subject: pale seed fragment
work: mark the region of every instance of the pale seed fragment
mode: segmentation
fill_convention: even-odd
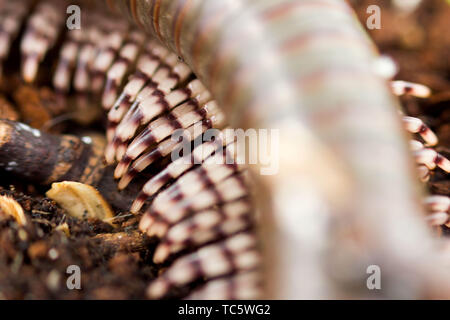
[[[11,216],[16,220],[19,225],[26,225],[27,221],[22,208],[20,204],[12,198],[7,196],[0,196],[0,215],[5,214]]]
[[[53,183],[51,189],[45,194],[50,198],[56,202],[72,216],[80,219],[95,218],[106,221],[114,216],[113,212],[108,204],[100,193],[93,187],[89,185],[77,182],[69,181],[65,181],[63,182]]]

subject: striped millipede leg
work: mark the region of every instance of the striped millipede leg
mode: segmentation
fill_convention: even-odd
[[[434,133],[427,125],[423,123],[423,121],[417,118],[406,116],[405,115],[402,119],[405,127],[408,132],[412,133],[416,133],[420,135],[429,147],[430,146],[434,146],[438,143],[438,139],[436,135]]]
[[[245,171],[241,173],[237,173],[198,193],[188,198],[188,201],[178,201],[175,203],[163,203],[154,201],[147,211],[146,215],[151,216],[155,222],[150,224],[147,230],[140,230],[146,231],[149,236],[155,235],[161,238],[165,235],[169,227],[181,220],[191,213],[211,207],[218,204],[236,200],[240,198],[248,196],[248,173]]]
[[[415,97],[422,98],[427,98],[430,96],[431,92],[430,88],[426,86],[421,84],[397,80],[399,81],[391,81],[391,89],[394,94],[398,96],[407,95],[411,95]]]
[[[178,151],[182,150],[186,143],[192,142],[197,139],[209,129],[211,129],[211,123],[208,119],[207,121],[197,122],[181,132],[182,141],[177,141],[176,139],[168,138],[163,141],[150,151],[142,155],[132,162],[124,174],[122,175],[118,184],[118,188],[122,189],[126,188],[133,178],[140,172],[149,167],[152,163]]]
[[[450,168],[450,162],[448,159],[431,148],[427,148],[420,142],[416,140],[410,140],[410,147],[412,151],[417,163],[419,164],[419,168],[426,168],[421,170],[425,176],[423,176],[427,181],[429,177],[429,171],[434,170],[437,166],[443,170],[448,173]],[[422,175],[420,173],[420,178]]]
[[[102,19],[98,12],[86,9],[84,13],[80,29],[67,30],[66,37],[61,49],[58,64],[55,72],[53,76],[53,85],[56,90],[65,94],[68,93],[72,85],[71,81],[73,80],[73,86],[76,92],[80,94],[86,93],[90,85],[90,70],[94,61],[98,49],[97,45],[105,38],[100,26]]]
[[[236,201],[224,204],[214,208],[198,212],[193,215],[170,227],[165,237],[161,241],[156,250],[154,256],[155,263],[161,263],[165,261],[169,255],[188,247],[196,247],[216,239],[225,237],[241,231],[247,228],[251,225],[251,207],[249,201],[241,199]]]
[[[152,103],[165,102],[171,103],[173,101],[173,105],[168,105],[173,107],[180,102],[175,99],[179,96],[179,92],[181,89],[171,92],[173,87],[178,83],[174,83],[175,78],[184,81],[190,75],[190,71],[186,72],[179,69],[174,69],[170,72],[170,67],[167,61],[173,60],[174,55],[170,55],[164,59],[146,86],[142,89],[134,102],[123,118],[121,125],[117,130],[119,132],[129,125],[133,125],[133,121],[140,120],[141,115],[143,123],[158,115],[161,111],[154,114],[149,113],[146,109],[150,109]],[[194,85],[195,87],[196,81],[187,85],[188,89]],[[164,83],[169,83],[169,85],[164,85]],[[177,63],[174,67],[179,66]],[[146,117],[148,113],[148,119]]]
[[[413,152],[416,162],[422,165],[424,165],[430,170],[434,170],[437,166],[446,172],[446,173],[450,173],[450,160],[438,153],[433,149],[429,148],[423,148],[417,150]]]
[[[94,7],[85,8],[83,18],[81,21],[84,37],[78,57],[74,78],[74,88],[77,93],[85,95],[89,93],[95,93],[100,94],[102,89],[106,74],[119,55],[118,54],[126,38],[126,32],[131,30],[128,25],[116,17],[104,12],[95,7],[94,3],[88,3]]]
[[[193,149],[192,153],[174,161],[152,178],[143,186],[142,191],[136,198],[130,210],[131,212],[136,213],[140,210],[146,200],[156,194],[168,183],[176,179],[190,169],[196,164],[201,164],[215,152],[221,148],[226,146],[230,143],[233,143],[234,139],[235,139],[233,130],[226,128],[220,132],[220,134],[214,142],[206,142]]]
[[[108,110],[112,107],[117,97],[117,93],[122,82],[129,69],[134,63],[138,56],[145,37],[140,31],[131,31],[130,35],[123,45],[119,52],[119,56],[109,69],[106,76],[106,82],[102,98],[102,106]]]
[[[118,151],[124,146],[127,141],[133,137],[139,126],[144,125],[165,111],[168,111],[182,103],[191,97],[193,103],[202,105],[211,100],[210,94],[198,80],[194,80],[188,84],[186,88],[176,90],[166,95],[161,96],[159,91],[155,94],[150,95],[139,102],[136,108],[131,107],[117,128],[113,140],[109,143],[105,152],[105,157],[108,163],[112,163],[115,158],[121,161],[121,156]]]
[[[436,195],[434,196],[430,196],[425,199],[425,204],[427,208],[430,212],[448,212],[450,209],[450,198],[446,196],[442,196]]]
[[[419,179],[423,182],[428,182],[430,178],[431,172],[431,171],[426,165],[415,162],[419,165],[417,167],[417,171]],[[413,153],[420,150],[424,149],[424,145],[420,142],[416,140],[411,140],[410,143],[410,149]]]
[[[178,57],[174,54],[169,54],[165,62],[166,65],[163,65],[155,74],[152,78],[152,80],[155,85],[156,89],[166,94],[170,92],[180,83],[185,81],[192,73],[191,69],[184,63],[180,61]]]
[[[184,286],[192,282],[201,277],[205,279],[212,279],[230,274],[238,270],[243,271],[252,270],[258,267],[260,263],[260,259],[259,255],[255,249],[256,245],[256,241],[254,237],[245,233],[236,235],[221,242],[217,243],[201,248],[196,252],[180,258],[171,266],[167,270],[161,277],[150,285],[147,292],[149,297],[154,299],[163,297],[171,288]]]
[[[450,210],[450,198],[446,196],[437,195],[433,195],[426,198],[424,203],[428,211],[427,220],[431,226],[436,226],[446,224],[448,223]]]
[[[114,139],[119,140],[127,140],[132,137],[141,123],[145,123],[149,121],[166,110],[169,110],[186,101],[193,98],[201,98],[196,100],[199,102],[205,102],[210,99],[210,95],[206,90],[199,80],[193,80],[185,88],[175,90],[167,95],[156,90],[153,85],[145,87],[138,96],[133,104],[127,112],[117,128]],[[112,148],[111,152],[114,153],[117,147],[113,146],[117,141],[112,141],[108,147]],[[107,151],[107,161],[108,159],[108,149]]]
[[[244,170],[244,166],[242,164],[244,160],[238,158],[238,149],[235,143],[230,143],[224,148],[223,152],[217,152],[213,155],[205,160],[200,166],[196,167],[178,178],[176,182],[160,193],[158,194],[153,203],[156,209],[159,204],[166,205],[177,202],[180,196],[187,198],[208,187],[212,186],[235,173]]]
[[[421,120],[417,118],[408,116],[403,116],[402,119],[406,130],[411,133],[416,133],[420,135],[424,140],[428,146],[434,146],[438,143],[438,139],[434,132]],[[397,96],[408,95],[420,98],[427,98],[431,95],[431,90],[427,87],[420,84],[403,81],[391,81],[391,89],[393,93]]]
[[[121,19],[113,25],[113,19],[93,8],[85,9],[81,29],[69,30],[66,35],[67,39],[62,47],[58,66],[53,78],[54,85],[58,92],[62,93],[66,96],[71,87],[72,75],[74,79],[73,87],[76,93],[76,101],[78,109],[89,108],[101,92],[109,98],[114,100],[117,88],[128,69],[136,58],[144,38],[143,34],[131,29],[129,36],[125,37],[127,26]],[[106,77],[106,83],[105,88],[102,87]],[[75,75],[72,74],[75,67]]]
[[[212,146],[206,153],[203,153],[205,146],[203,145],[195,149],[192,156],[188,155],[175,161],[168,166],[167,171],[161,171],[162,177],[166,177],[164,182],[159,175],[151,179],[143,188],[143,193],[148,197],[153,195],[161,188],[162,184],[170,179],[177,179],[171,186],[158,194],[157,199],[154,203],[158,207],[158,202],[165,206],[169,206],[172,204],[177,203],[179,199],[172,199],[175,201],[165,203],[171,195],[177,194],[176,198],[183,193],[183,189],[187,189],[184,197],[188,197],[188,194],[193,194],[204,188],[222,180],[222,179],[235,173],[243,170],[241,156],[235,142],[224,145],[223,150],[217,145]],[[199,183],[191,189],[191,182]],[[198,150],[204,154],[197,155]],[[198,167],[194,165],[201,163]],[[146,188],[150,186],[150,191]],[[136,202],[133,207],[137,206]],[[168,172],[171,173],[169,177]]]
[[[416,158],[416,161],[419,165],[419,177],[423,182],[427,182],[430,177],[430,171],[434,169],[438,166],[448,173],[448,169],[450,169],[450,161],[432,149],[426,147],[420,142],[416,140],[411,140],[410,143],[411,149]],[[446,196],[434,195],[433,196],[429,196],[424,200],[424,204],[427,210],[427,214],[426,219],[430,226],[439,226],[447,223],[449,218],[450,198]]]
[[[68,32],[68,38],[61,48],[60,55],[57,67],[53,77],[53,84],[54,88],[58,91],[66,94],[70,90],[72,74],[75,68],[78,55],[85,37],[85,32],[80,30],[76,29]]]
[[[420,179],[424,182],[428,181],[430,177],[430,170],[434,170],[437,166],[448,173],[450,169],[450,161],[443,156],[439,154],[434,150],[430,148],[425,148],[421,142],[414,140],[410,142],[411,149],[412,149],[417,163],[419,164],[418,171]],[[419,134],[427,146],[434,146],[438,144],[438,139],[434,132],[420,119],[414,117],[404,116],[402,118],[406,130],[410,132]],[[402,81],[391,81],[391,88],[393,93],[399,96],[404,95],[409,95],[420,98],[426,98],[430,96],[431,90],[427,87],[420,84]],[[432,225],[443,221],[444,217],[443,215],[436,214],[432,220]]]
[[[21,43],[22,65],[22,76],[25,81],[30,83],[35,80],[38,70],[40,64],[49,50],[53,47],[58,36],[62,29],[64,17],[60,15],[61,9],[65,7],[66,1],[54,1],[48,0],[40,2],[28,21],[26,31]]]
[[[90,70],[94,62],[97,51],[96,44],[103,39],[103,34],[99,27],[92,25],[88,25],[83,33],[85,37],[83,44],[81,45],[80,52],[78,56],[77,63],[74,76],[73,85],[77,93],[82,94],[86,94],[90,85]]]
[[[123,155],[118,153],[118,158],[121,159],[115,171],[115,177],[119,178],[124,174],[131,162],[141,155],[145,150],[153,144],[158,144],[165,139],[169,137],[178,129],[185,129],[199,122],[208,122],[210,127],[215,128],[221,128],[225,125],[224,116],[214,101],[209,101],[199,108],[196,103],[189,102],[173,109],[168,115],[160,117],[150,123],[147,128],[142,131],[130,144]]]
[[[417,167],[417,171],[419,178],[419,180],[422,182],[428,182],[430,179],[430,170],[424,165],[420,165]]]
[[[220,224],[208,226],[208,227],[202,230],[194,230],[191,236],[183,242],[173,243],[169,241],[161,241],[166,246],[158,247],[158,251],[155,251],[153,262],[155,263],[163,263],[170,255],[179,253],[183,250],[194,248],[196,250],[200,247],[206,244],[216,242],[217,240],[224,239],[245,231],[250,231],[253,225],[252,222],[248,216],[237,219],[220,220]]]
[[[227,165],[218,165],[210,166],[205,164],[195,169],[184,175],[175,183],[158,195],[153,202],[152,209],[157,212],[168,212],[167,208],[177,205],[181,199],[191,199],[198,193],[213,187],[236,172],[234,168],[227,167]]]
[[[150,43],[146,45],[143,53],[139,57],[137,64],[137,70],[130,78],[123,91],[108,114],[108,126],[107,135],[109,143],[112,140],[116,127],[130,107],[132,102],[134,102],[137,96],[148,82],[162,62],[162,59],[168,54],[168,50],[162,47],[157,45],[151,40]]]
[[[162,263],[167,259],[170,254],[175,254],[183,250],[191,248],[195,248],[195,250],[204,245],[222,239],[230,237],[238,233],[249,230],[252,226],[252,222],[248,216],[244,218],[224,220],[220,221],[220,224],[208,226],[204,229],[194,230],[189,238],[182,242],[174,243],[167,241],[161,241],[166,246],[158,247],[158,251],[155,251],[154,257],[153,259],[154,263]]]
[[[129,30],[127,26],[120,22],[118,24],[120,28],[114,28],[112,32],[105,33],[105,38],[100,44],[99,52],[96,56],[90,71],[91,75],[91,81],[90,92],[96,94],[101,94],[104,84],[107,72],[112,65],[119,52],[122,45],[126,39],[126,35]],[[105,24],[105,31],[107,26],[112,22],[108,21]]]

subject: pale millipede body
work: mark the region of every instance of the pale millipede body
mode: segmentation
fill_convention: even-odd
[[[329,265],[338,274],[344,270],[353,270],[353,277],[335,279],[337,283],[356,280],[363,261],[391,261],[384,268],[398,264],[388,272],[394,277],[404,267],[424,280],[422,288],[431,286],[440,272],[423,260],[433,261],[432,241],[420,223],[422,209],[414,199],[420,199],[397,112],[398,108],[386,82],[375,70],[377,54],[370,40],[364,35],[345,1],[156,1],[109,1],[110,6],[125,13],[146,31],[162,42],[185,61],[202,81],[222,108],[233,127],[255,128],[276,128],[280,130],[280,170],[275,176],[260,176],[256,179],[265,187],[258,188],[256,203],[263,217],[272,216],[271,224],[263,219],[261,225],[266,253],[273,251],[271,270],[275,271],[269,297],[322,297],[333,276],[318,266]],[[409,226],[409,237],[404,237],[395,248],[382,242],[381,238],[400,237],[401,230],[388,229],[384,219]],[[331,246],[342,253],[344,244],[358,242],[359,251],[346,254],[345,263],[334,254],[325,255]],[[427,130],[409,127],[406,118],[407,129],[424,134],[426,141],[432,145],[437,141]],[[349,230],[364,230],[364,240],[357,240],[347,236]],[[270,206],[264,206],[264,191],[271,195]],[[402,294],[421,295],[420,290]],[[393,84],[394,93],[398,92],[398,84]]]
[[[97,99],[108,113],[106,163],[117,165],[114,172],[119,189],[127,189],[144,170],[166,159],[183,144],[170,138],[177,130],[191,144],[212,128],[217,134],[215,141],[205,141],[191,151],[168,163],[143,185],[130,209],[132,213],[144,212],[139,226],[141,231],[161,239],[153,258],[156,263],[170,262],[169,266],[147,289],[148,298],[163,298],[174,289],[197,284],[186,298],[216,299],[381,297],[390,298],[450,297],[450,283],[435,242],[423,220],[432,225],[448,223],[449,198],[441,196],[425,197],[418,180],[427,181],[431,170],[450,172],[450,161],[431,148],[438,143],[436,135],[420,119],[399,115],[400,107],[395,95],[409,94],[422,99],[430,94],[428,87],[401,81],[389,82],[377,67],[378,53],[345,0],[108,0],[91,6],[83,29],[66,31],[52,80],[55,90],[63,95],[73,92],[80,96]],[[31,83],[37,80],[38,67],[63,31],[65,2],[43,0],[34,7],[21,43],[23,80]],[[278,172],[262,175],[263,165],[246,166],[231,128],[278,130],[278,139]],[[8,54],[8,49],[31,6],[31,1],[21,1],[22,7],[0,0],[0,15],[14,18],[0,23],[0,64]],[[382,293],[366,291],[366,270],[369,265],[380,265],[384,276]],[[412,139],[409,145],[404,129],[421,137],[423,143]]]

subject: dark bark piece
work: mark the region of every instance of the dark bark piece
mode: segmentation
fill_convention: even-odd
[[[104,138],[96,135],[82,138],[71,135],[52,135],[32,128],[22,123],[6,120],[0,120],[0,169],[21,179],[43,185],[49,185],[54,182],[63,181],[76,181],[95,186],[112,206],[122,211],[128,211],[146,178],[138,179],[125,190],[119,191],[113,176],[114,167],[104,165],[103,154],[105,144]]]

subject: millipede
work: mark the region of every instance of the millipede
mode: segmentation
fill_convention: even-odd
[[[72,180],[90,184],[102,191],[104,181],[115,180],[116,191],[106,190],[105,198],[122,209],[140,217],[139,230],[159,240],[152,261],[165,266],[156,280],[148,284],[147,297],[153,299],[165,298],[175,288],[192,287],[186,299],[329,298],[356,297],[397,298],[450,297],[450,289],[444,257],[428,227],[448,224],[450,201],[445,195],[427,195],[423,190],[433,171],[450,173],[450,161],[434,148],[439,142],[436,135],[422,119],[404,115],[397,97],[404,95],[423,100],[432,94],[429,88],[421,84],[392,80],[394,74],[385,71],[385,60],[365,32],[346,0],[133,0],[75,1],[81,8],[81,29],[68,29],[65,24],[67,1],[0,0],[0,85],[8,87],[13,71],[19,70],[21,83],[35,86],[50,85],[57,101],[71,102],[80,113],[99,105],[107,118],[104,137],[91,138],[52,134],[20,123],[0,96],[0,159],[0,169],[46,185],[59,181]],[[260,175],[260,165],[246,166],[232,128],[278,130],[278,172],[271,175]],[[383,271],[383,288],[379,293],[366,290],[367,266],[378,265]],[[175,160],[169,157],[182,149],[183,143],[171,138],[177,131],[189,145],[197,143],[210,129],[218,133],[213,141],[203,141]],[[26,161],[47,145],[56,155],[43,159],[46,169]],[[30,172],[23,172],[25,164],[31,167]],[[118,194],[129,196],[127,202]],[[142,174],[151,169],[152,176]]]

